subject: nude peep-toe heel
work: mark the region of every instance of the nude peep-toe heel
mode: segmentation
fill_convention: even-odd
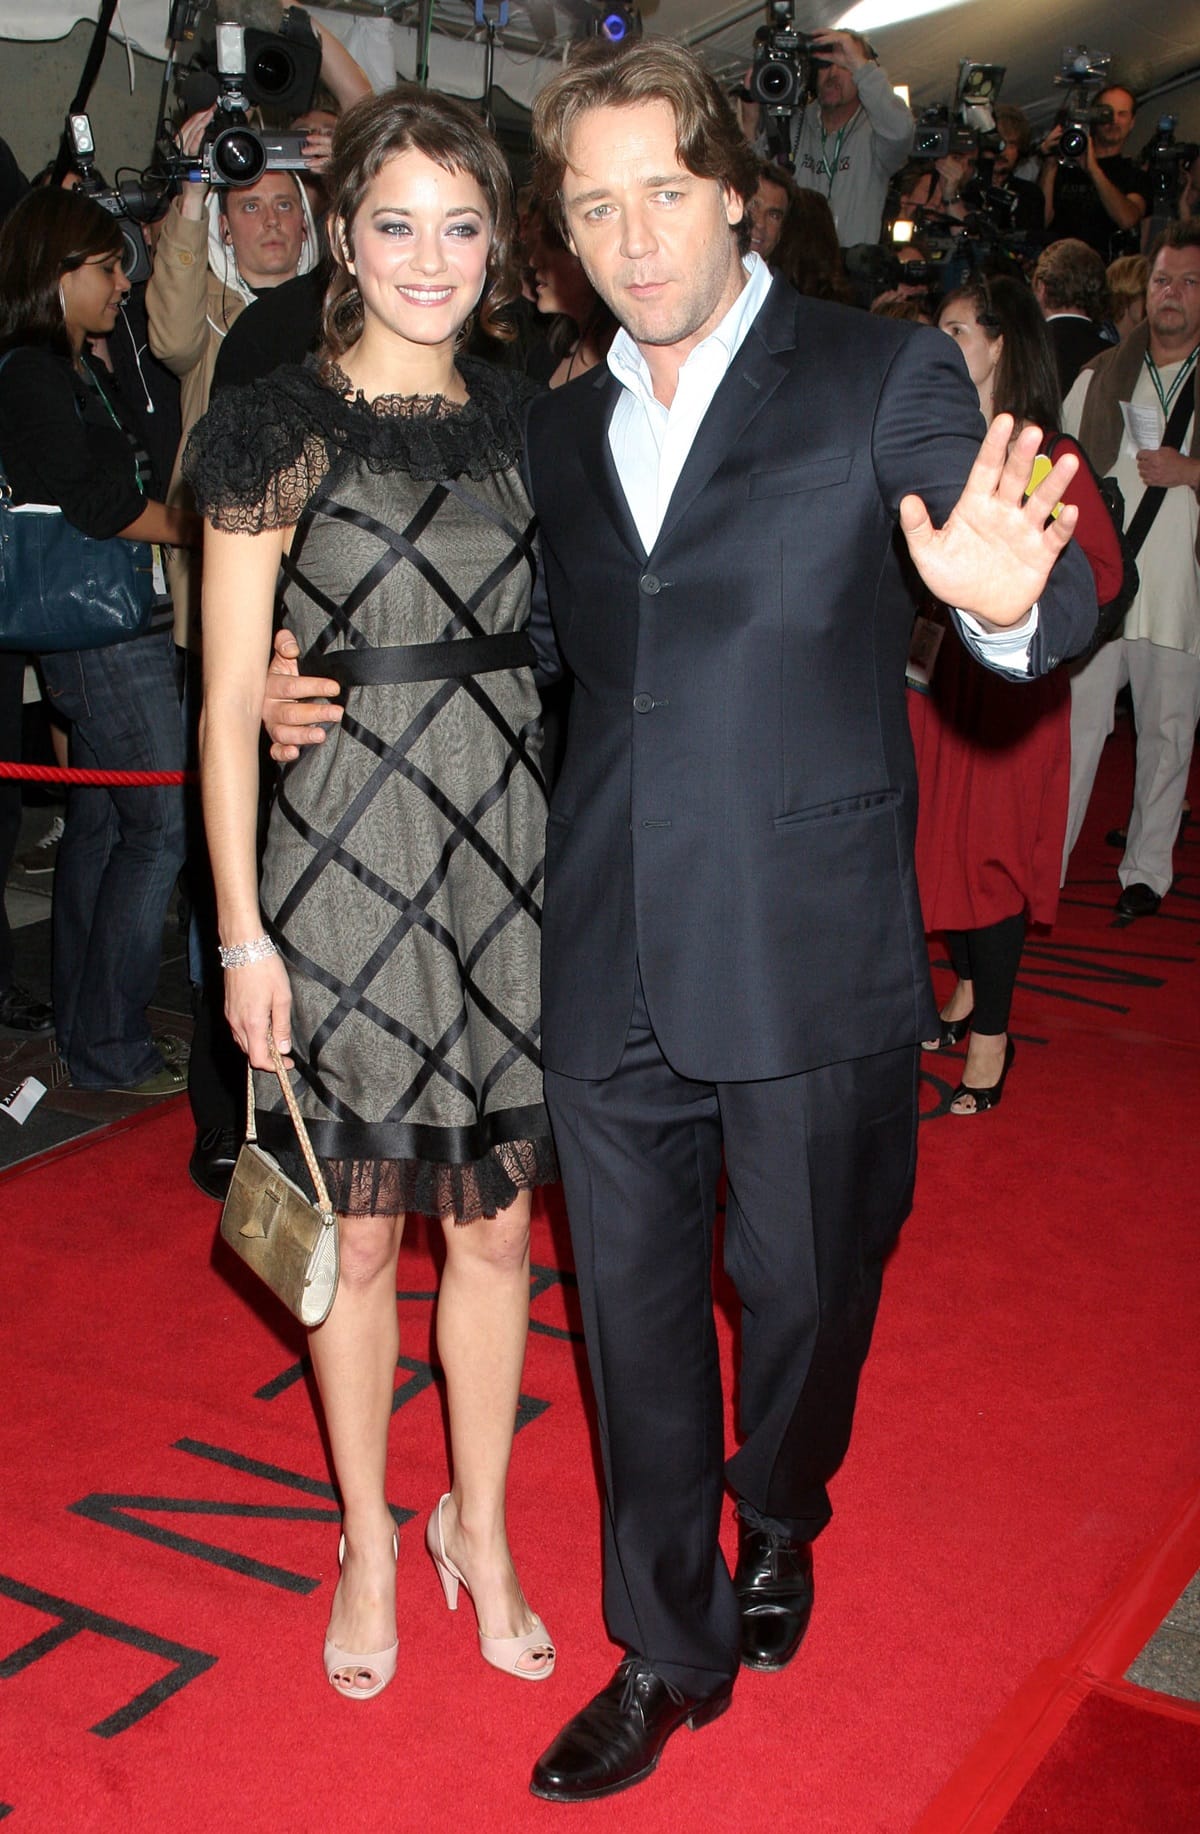
[[[499,1670],[529,1681],[540,1681],[548,1678],[553,1671],[556,1657],[555,1648],[541,1620],[535,1614],[533,1628],[523,1635],[508,1637],[489,1637],[479,1630],[480,1649],[484,1660]],[[470,1585],[446,1553],[442,1525],[442,1507],[449,1498],[448,1492],[440,1500],[427,1525],[426,1546],[438,1573],[449,1609],[456,1612],[460,1585],[470,1597]],[[522,1657],[534,1653],[545,1655],[542,1666],[535,1669],[519,1667]]]
[[[324,1645],[324,1665],[327,1679],[338,1693],[350,1700],[367,1700],[380,1693],[394,1678],[397,1666],[398,1640],[385,1650],[363,1654],[345,1651],[332,1642],[327,1635]],[[344,1533],[339,1540],[338,1560],[340,1569],[344,1559],[345,1539]],[[398,1560],[398,1536],[393,1532],[394,1557]],[[359,1677],[369,1677],[365,1684],[360,1684]]]

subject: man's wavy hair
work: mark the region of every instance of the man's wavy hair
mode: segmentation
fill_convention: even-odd
[[[17,345],[37,345],[71,361],[74,355],[65,323],[60,284],[62,276],[94,260],[122,254],[122,237],[113,217],[90,197],[77,190],[47,186],[27,193],[10,212],[0,232],[0,351]]]
[[[1107,316],[1110,304],[1105,266],[1100,254],[1079,239],[1067,238],[1051,244],[1039,255],[1032,278],[1043,287],[1047,305],[1052,310],[1076,310],[1084,312],[1094,323],[1099,323]]]
[[[362,98],[343,113],[334,131],[331,160],[324,177],[330,199],[328,239],[335,270],[325,296],[323,316],[323,354],[336,360],[359,339],[363,325],[363,305],[355,279],[345,265],[353,223],[371,183],[391,158],[409,151],[421,153],[446,171],[470,175],[483,191],[491,221],[484,287],[476,313],[485,334],[507,341],[515,335],[502,313],[520,294],[515,259],[515,217],[511,174],[498,144],[463,102],[407,83],[383,93]],[[469,336],[472,320],[460,332],[460,344]]]
[[[678,155],[684,167],[697,177],[714,180],[746,204],[758,185],[758,162],[717,82],[689,49],[662,38],[643,38],[614,49],[600,40],[587,41],[572,54],[564,68],[539,92],[533,107],[534,183],[537,196],[562,230],[568,229],[562,209],[561,193],[568,162],[567,148],[571,132],[582,115],[596,108],[628,106],[663,101],[671,107],[676,122]],[[749,249],[751,224],[746,213],[733,229],[740,255]]]

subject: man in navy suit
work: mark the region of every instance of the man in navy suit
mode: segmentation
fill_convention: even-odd
[[[983,444],[975,391],[949,338],[799,297],[745,250],[756,166],[718,89],[689,51],[644,39],[623,52],[574,58],[540,95],[535,116],[540,178],[592,283],[622,321],[607,364],[533,404],[526,452],[544,562],[532,628],[546,674],[563,664],[575,678],[564,760],[551,802],[543,922],[544,1068],[573,1237],[605,1473],[605,1612],[625,1660],[537,1763],[531,1788],[548,1800],[590,1800],[648,1776],[672,1732],[724,1711],[739,1663],[775,1670],[794,1655],[812,1608],[811,1543],[830,1517],[826,1483],[844,1456],[887,1252],[909,1207],[915,1171],[917,1043],[936,1026],[912,858],[916,784],[905,711],[904,665],[913,611],[895,545],[898,522],[916,567],[987,661],[1015,675],[1042,671],[1085,645],[1096,617],[1089,572],[1069,541],[1074,513],[1047,520],[1075,466],[1067,458],[1024,500],[1038,435],[998,421]],[[723,1153],[728,1179],[724,1258],[743,1305],[739,1449],[723,1470],[722,1404],[710,1280],[715,1191]],[[738,1499],[739,1563],[731,1577],[717,1542],[724,1480]],[[272,736],[288,738],[286,717],[271,709]]]

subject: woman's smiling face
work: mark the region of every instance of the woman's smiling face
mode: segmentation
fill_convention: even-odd
[[[389,159],[371,183],[354,218],[344,255],[357,282],[366,323],[420,346],[452,344],[478,302],[484,286],[492,230],[485,193],[467,172],[446,169],[412,148]]]

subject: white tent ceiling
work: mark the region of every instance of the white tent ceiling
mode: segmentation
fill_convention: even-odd
[[[943,0],[943,10],[902,24],[866,28],[894,82],[908,82],[914,105],[923,106],[950,99],[960,56],[1007,65],[1004,98],[1027,106],[1036,119],[1046,117],[1054,106],[1053,79],[1063,45],[1085,42],[1092,50],[1112,53],[1113,71],[1137,90],[1156,97],[1163,85],[1200,66],[1200,0],[1168,0],[1153,8],[1132,5],[1126,0],[995,0]],[[641,0],[645,30],[693,43],[720,77],[733,77],[748,64],[754,31],[767,15],[765,5],[726,0]],[[510,0],[508,25],[497,33],[496,80],[514,98],[528,103],[551,60],[571,41],[588,0]],[[415,70],[422,0],[335,0],[330,17],[378,83],[390,80],[389,60],[401,76]],[[471,95],[481,88],[485,35],[475,27],[475,0],[434,0],[431,62],[434,83]],[[97,0],[0,0],[0,37],[29,40],[62,37],[81,19],[96,18]],[[169,0],[121,0],[117,30],[150,56],[162,56]],[[811,32],[831,23],[850,1],[795,0],[796,28]],[[249,14],[253,0],[232,0],[229,16]],[[485,15],[498,20],[499,0],[485,0]]]

